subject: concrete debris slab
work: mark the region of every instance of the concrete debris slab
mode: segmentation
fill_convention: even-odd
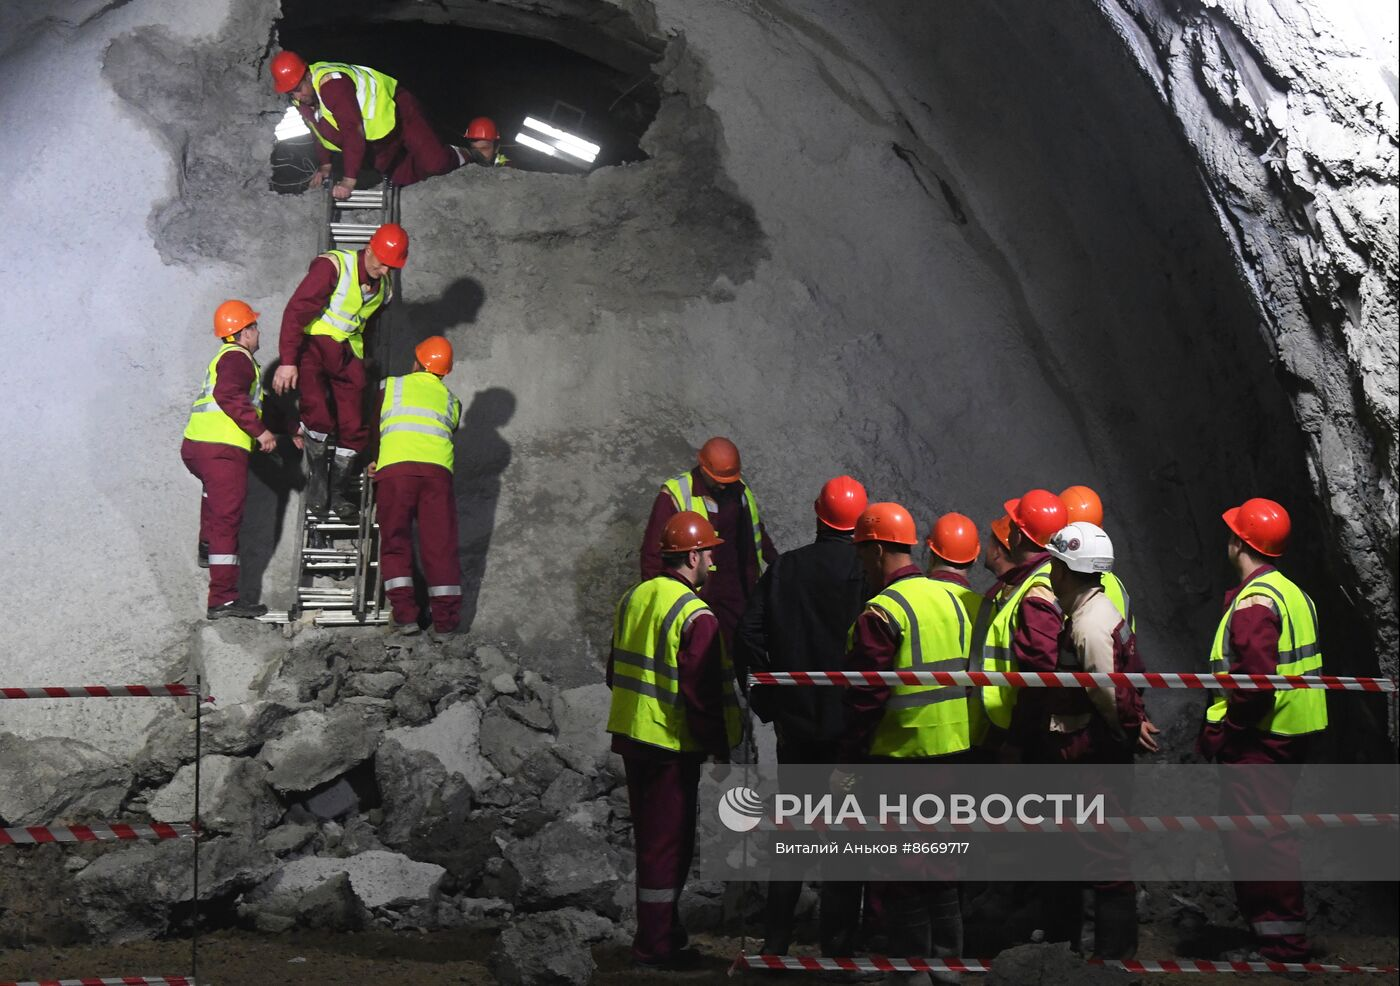
[[[260,757],[272,768],[267,781],[280,791],[287,792],[307,791],[346,772],[369,757],[377,744],[380,735],[371,725],[371,720],[358,709],[342,708],[328,713],[312,710],[300,712],[285,724],[282,734],[264,745]]]
[[[385,738],[394,740],[408,750],[419,750],[433,754],[449,773],[460,774],[474,790],[481,790],[500,778],[500,773],[483,754],[481,746],[482,710],[473,702],[460,702],[453,705],[422,726],[391,729],[385,733]]]
[[[330,784],[317,790],[302,800],[301,804],[312,814],[323,820],[335,820],[359,809],[359,800],[353,788],[345,778],[341,777]]]
[[[286,646],[281,639],[266,632],[266,628],[254,622],[239,620],[223,620],[200,625],[195,642],[195,667],[203,677],[203,684],[206,694],[212,695],[221,707],[254,701],[262,695],[271,676],[279,669]]]
[[[1142,983],[1142,977],[1119,970],[1089,964],[1085,959],[1071,951],[1067,943],[1054,944],[1027,944],[1004,950],[995,957],[986,981],[988,986],[1022,986],[1033,983],[1039,986],[1128,986]]]
[[[518,875],[520,883],[518,905],[534,909],[552,907],[577,906],[605,914],[613,914],[613,895],[619,880],[620,858],[616,851],[601,841],[594,832],[570,822],[553,822],[534,836],[506,845],[503,856]]]
[[[260,833],[276,823],[282,811],[266,782],[267,768],[255,759],[213,755],[203,758],[201,784],[201,822],[206,829],[218,832]],[[170,783],[152,794],[147,800],[147,811],[154,820],[161,822],[184,822],[193,819],[194,797],[194,764],[186,764],[179,769]]]
[[[405,677],[401,672],[389,670],[379,672],[352,674],[347,682],[347,690],[351,693],[381,699],[387,699],[404,684]]]
[[[480,740],[481,749],[489,761],[503,774],[509,776],[517,773],[525,762],[536,752],[554,744],[554,737],[530,728],[512,718],[499,708],[493,707],[488,709],[482,718]]]
[[[588,943],[602,940],[611,934],[612,923],[597,916],[570,910],[527,915],[513,922],[504,929],[488,959],[488,966],[499,981],[507,986],[582,986],[590,981],[596,968]]]
[[[548,709],[538,697],[532,697],[525,699],[503,696],[495,703],[515,720],[539,731],[549,731],[552,725],[552,718]]]
[[[599,683],[564,690],[557,695],[552,704],[553,719],[557,727],[558,753],[573,769],[586,775],[593,775],[606,762],[610,751],[610,737],[605,731],[611,700],[611,692],[605,684]]]
[[[278,894],[300,894],[340,874],[346,874],[356,897],[365,907],[401,909],[434,902],[446,871],[436,864],[416,862],[399,853],[382,850],[372,850],[341,859],[308,857],[286,863],[279,872],[257,888],[250,898],[261,899]]]
[[[8,824],[20,826],[70,823],[104,819],[114,814],[124,799],[132,782],[133,771],[106,753],[81,741],[52,737],[26,740],[10,733],[0,733],[0,815]]]

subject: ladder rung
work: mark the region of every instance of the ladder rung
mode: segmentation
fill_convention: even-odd
[[[356,551],[348,550],[317,548],[304,548],[303,557],[308,559],[319,560],[356,560],[360,554]]]

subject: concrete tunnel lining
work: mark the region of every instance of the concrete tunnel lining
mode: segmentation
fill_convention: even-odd
[[[1359,111],[1351,134],[1390,133],[1373,163],[1318,184],[1312,221],[1289,185],[1258,160],[1222,46],[1235,5],[1173,13],[1147,0],[1079,7],[1061,17],[1011,0],[983,5],[770,0],[752,4],[451,2],[343,7],[379,18],[423,17],[550,38],[620,66],[653,65],[663,96],[640,162],[579,177],[467,170],[405,190],[404,221],[416,238],[401,309],[411,333],[446,332],[461,360],[449,381],[468,409],[457,484],[473,645],[502,651],[562,689],[599,682],[612,604],[631,579],[647,502],[710,433],[734,436],[779,547],[810,537],[812,493],[827,476],[848,471],[926,520],[950,508],[990,521],[1005,496],[1088,481],[1103,493],[1151,668],[1198,671],[1226,581],[1219,510],[1257,492],[1288,502],[1298,529],[1287,567],[1318,599],[1332,672],[1394,674],[1394,432],[1383,377],[1396,363],[1375,327],[1394,302],[1394,255],[1376,236],[1394,228],[1394,108]],[[273,326],[314,249],[318,202],[266,191],[267,152],[280,106],[264,84],[278,4],[66,1],[43,17],[16,6],[16,44],[0,53],[0,100],[15,134],[0,150],[15,225],[45,232],[26,253],[0,256],[18,311],[39,312],[2,372],[33,417],[2,483],[14,518],[0,538],[14,571],[13,647],[0,657],[0,681],[155,679],[243,654],[247,664],[220,666],[230,705],[266,714],[269,690],[294,666],[351,659],[327,639],[300,656],[285,639],[201,625],[203,586],[192,555],[197,491],[174,452],[193,387],[208,360],[207,313],[224,296],[246,296]],[[5,732],[81,739],[123,763],[149,751],[166,712],[45,705],[6,711]],[[255,474],[244,541],[250,590],[276,606],[289,586],[290,470]],[[1344,696],[1333,704],[1336,750],[1372,756],[1384,732],[1385,703]],[[1175,753],[1184,754],[1198,713],[1188,698],[1150,697]],[[69,417],[56,415],[45,382],[60,356],[81,387]],[[1312,108],[1366,88],[1327,89],[1313,67],[1287,83]],[[1193,78],[1207,90],[1209,113],[1190,101]],[[102,147],[101,169],[73,147]],[[142,759],[142,778],[169,773]]]

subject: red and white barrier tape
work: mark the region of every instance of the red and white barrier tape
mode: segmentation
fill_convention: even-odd
[[[809,823],[779,822],[769,826],[768,830],[795,831],[878,831],[893,832],[917,831],[993,833],[1018,832],[1108,831],[1130,833],[1211,832],[1257,831],[1268,832],[1319,829],[1400,826],[1400,813],[1305,813],[1300,814],[1177,816],[1162,816],[1107,818],[1102,822],[1054,822],[1032,823],[1017,821],[994,823],[982,821],[967,823],[940,822],[925,824],[920,822],[872,824],[852,820],[838,824],[829,824],[819,821]]]
[[[136,976],[134,977],[111,977],[64,979],[47,979],[35,981],[9,982],[0,982],[0,986],[197,986],[194,978],[180,976],[160,976],[148,977]]]
[[[991,960],[966,959],[891,959],[878,956],[855,958],[826,958],[759,955],[739,955],[733,964],[736,969],[809,971],[908,972],[963,972],[984,973],[991,970]],[[1126,960],[1093,960],[1091,963],[1138,973],[1204,973],[1208,972],[1341,973],[1391,974],[1397,972],[1397,966],[1364,966],[1348,964],[1286,963],[1267,961],[1239,962],[1196,960],[1162,961]]]
[[[0,687],[0,699],[111,698],[154,697],[193,697],[194,692],[190,686],[176,683],[159,685],[133,685],[111,686],[94,685],[63,687]],[[213,702],[212,697],[202,697],[202,701]]]
[[[196,834],[196,828],[188,823],[140,825],[114,823],[70,826],[44,826],[0,828],[0,845],[30,845],[54,843],[79,843],[109,841],[158,841],[191,838]]]
[[[1122,685],[1138,688],[1262,691],[1317,689],[1375,692],[1395,692],[1398,684],[1393,679],[1320,675],[1303,676],[1176,673],[1065,672],[909,671],[797,671],[793,672],[752,672],[749,677],[750,685],[781,686],[867,686],[890,685],[1043,688],[1066,687],[1111,687]]]

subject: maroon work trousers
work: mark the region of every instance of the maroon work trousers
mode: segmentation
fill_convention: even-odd
[[[1257,871],[1266,867],[1281,878],[1267,881],[1235,881],[1237,903],[1242,915],[1253,931],[1258,952],[1266,959],[1281,962],[1307,962],[1311,951],[1306,934],[1306,911],[1303,887],[1297,876],[1301,867],[1301,842],[1297,833],[1240,831],[1221,835],[1227,860],[1233,866],[1249,865]],[[1252,772],[1246,766],[1281,763],[1263,743],[1240,742],[1231,745],[1221,789],[1221,813],[1226,814],[1286,814],[1292,810],[1292,789],[1302,769],[1301,763],[1291,765],[1296,773],[1288,774],[1281,765],[1266,773]]]
[[[430,177],[451,172],[462,164],[456,152],[439,138],[415,97],[403,88],[399,88],[395,94],[396,116],[396,128],[390,137],[374,145],[373,160],[374,168],[400,187],[410,185]]]
[[[696,814],[701,761],[697,758],[649,760],[625,756],[624,760],[633,828],[636,859],[636,895],[637,929],[632,948],[634,958],[649,962],[663,961],[685,947],[687,937],[679,917],[678,903],[693,857],[696,832]]]
[[[377,496],[377,520],[380,528],[382,573],[395,624],[416,623],[419,615],[413,587],[413,524],[417,522],[419,550],[434,629],[448,633],[458,628],[462,599],[461,574],[458,556],[458,526],[452,474],[447,468],[419,463],[399,463],[386,468],[375,476]]]
[[[298,369],[298,385],[300,393],[300,416],[306,429],[323,434],[335,434],[337,447],[361,452],[368,446],[369,435],[364,410],[367,381],[364,361],[355,356],[348,342],[339,342],[325,335],[307,335],[304,341]]]
[[[201,503],[199,539],[209,545],[209,571],[208,608],[216,607],[239,598],[239,535],[246,499],[249,452],[231,445],[185,439],[181,448],[181,457],[187,469],[202,482],[203,490]]]

